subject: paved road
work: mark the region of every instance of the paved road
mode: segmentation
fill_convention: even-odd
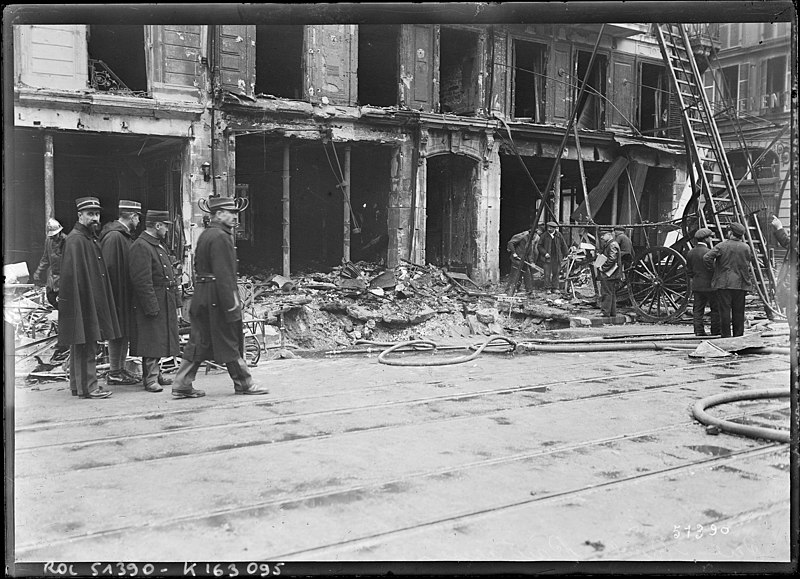
[[[689,416],[690,405],[704,396],[738,390],[789,387],[789,356],[759,355],[701,361],[690,359],[684,350],[589,353],[485,354],[464,365],[404,368],[379,364],[374,356],[279,360],[259,364],[253,375],[272,390],[270,397],[235,397],[226,373],[201,375],[195,385],[208,391],[204,399],[174,400],[167,391],[150,395],[135,386],[117,387],[109,400],[87,401],[71,398],[66,382],[29,387],[17,380],[15,414],[16,552],[18,561],[219,560],[315,561],[504,560],[787,561],[789,557],[789,445],[727,435],[711,436]],[[712,413],[748,423],[789,427],[788,398],[718,406]]]

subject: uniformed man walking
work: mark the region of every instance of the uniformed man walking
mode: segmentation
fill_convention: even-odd
[[[198,368],[206,360],[212,360],[225,365],[233,381],[235,394],[254,395],[268,394],[267,390],[255,385],[242,355],[243,347],[243,335],[241,305],[237,285],[235,249],[232,238],[232,229],[239,210],[234,199],[226,197],[213,197],[208,200],[208,208],[211,215],[209,227],[201,233],[197,243],[194,262],[195,274],[195,292],[190,305],[191,331],[189,341],[183,352],[183,360],[173,384],[172,395],[178,398],[197,398],[205,395],[205,391],[194,389],[192,385]]]
[[[120,333],[112,291],[97,235],[99,229],[100,205],[97,197],[84,197],[76,200],[78,220],[65,241],[62,263],[58,303],[59,309],[58,342],[61,347],[70,346],[70,366],[69,373],[71,394],[83,398],[107,398],[112,393],[97,385],[96,364],[96,345],[98,341],[113,340],[120,337]]]
[[[109,385],[128,385],[138,383],[139,378],[128,371],[125,367],[128,352],[132,320],[132,293],[128,261],[133,232],[139,225],[141,209],[141,203],[129,200],[119,200],[119,218],[106,224],[100,236],[100,243],[112,288],[121,335],[118,339],[110,340],[108,345],[110,369],[106,376],[106,380]]]
[[[703,257],[709,251],[708,242],[712,235],[712,231],[706,227],[697,230],[694,236],[696,245],[686,254],[687,270],[690,280],[693,302],[693,326],[695,336],[706,336],[703,318],[706,306],[710,307],[711,323],[711,335],[720,335],[720,318],[716,290],[711,287],[712,273],[706,266]]]
[[[745,233],[745,228],[742,224],[734,222],[728,225],[728,239],[716,245],[703,256],[704,263],[709,269],[713,269],[712,286],[717,292],[720,314],[720,335],[724,338],[743,335],[745,319],[745,301],[747,291],[752,289],[752,283],[750,269],[752,258],[752,253],[749,246],[741,240]]]
[[[131,356],[142,356],[143,381],[145,390],[149,392],[161,392],[164,386],[172,384],[172,380],[164,377],[160,370],[160,358],[180,355],[177,314],[179,285],[173,269],[171,256],[162,242],[169,228],[169,211],[148,210],[145,219],[146,228],[132,244],[129,254],[130,276],[132,287],[133,323],[130,344]]]

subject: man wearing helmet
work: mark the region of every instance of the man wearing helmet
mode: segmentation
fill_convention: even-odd
[[[33,275],[34,282],[42,282],[42,275],[46,275],[45,282],[47,300],[53,308],[58,309],[57,301],[62,257],[66,236],[60,223],[56,219],[50,218],[47,224],[47,235],[43,254],[37,269]]]

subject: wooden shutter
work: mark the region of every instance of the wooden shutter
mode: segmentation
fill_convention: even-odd
[[[254,25],[219,25],[216,46],[216,66],[220,87],[235,94],[242,94],[252,97],[254,96],[255,75],[255,40],[256,34]]]
[[[547,66],[547,94],[548,122],[565,122],[571,109],[572,103],[572,92],[570,88],[574,78],[571,56],[570,45],[554,45],[550,53],[551,57]]]
[[[400,81],[401,101],[411,109],[432,112],[436,102],[433,79],[434,75],[434,25],[403,25],[401,33],[401,77]]]
[[[745,112],[749,110],[750,95],[749,84],[749,77],[750,67],[749,62],[739,64],[738,87],[738,97],[737,110],[741,112]]]
[[[18,35],[17,47],[19,52],[19,57],[15,59],[20,67],[16,72],[15,79],[27,85],[40,88],[68,90],[87,90],[88,79],[87,25],[18,25],[14,27]]]
[[[357,63],[357,27],[353,25],[313,25],[306,27],[307,85],[306,90],[312,102],[318,102],[323,96],[328,98],[332,104],[354,104],[357,91],[356,77]]]
[[[612,93],[609,100],[614,106],[608,105],[606,110],[610,112],[609,116],[611,126],[630,129],[630,125],[634,122],[633,118],[634,112],[634,97],[636,93],[635,70],[633,59],[622,55],[615,55],[612,67]]]
[[[200,95],[200,76],[203,70],[200,63],[204,48],[204,40],[203,27],[198,25],[166,25],[162,26],[146,26],[145,30],[149,56],[148,63],[150,69],[149,80],[149,89],[153,95],[162,98],[189,98],[196,100]]]

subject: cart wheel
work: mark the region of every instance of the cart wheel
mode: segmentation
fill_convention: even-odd
[[[684,313],[688,304],[688,287],[689,280],[685,260],[681,254],[673,249],[664,246],[651,248],[637,258],[627,271],[629,292],[633,306],[646,321],[665,323],[676,319]]]

